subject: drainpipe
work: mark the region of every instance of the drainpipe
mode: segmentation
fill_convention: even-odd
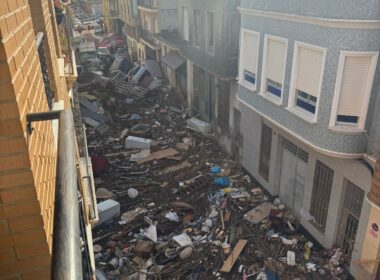
[[[60,280],[72,279],[73,280],[83,280],[82,271],[81,246],[79,216],[78,185],[76,168],[75,137],[75,131],[72,111],[69,109],[60,113],[59,118],[59,139],[58,154],[57,177],[55,201],[55,210],[53,236],[52,269],[51,279]]]
[[[361,259],[357,262],[359,265],[359,269],[357,279],[370,279],[377,280],[378,273],[380,260],[380,191],[380,152],[379,152],[375,166],[371,187],[371,189],[367,196],[367,200],[370,204],[369,217],[368,223],[366,229],[365,238],[361,255]]]

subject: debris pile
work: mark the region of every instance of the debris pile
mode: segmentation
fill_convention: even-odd
[[[347,274],[342,264],[342,253],[339,248],[333,251],[324,250],[302,229],[280,201],[271,197],[258,187],[254,180],[222,151],[210,136],[211,127],[194,116],[189,116],[181,106],[183,97],[165,88],[159,91],[137,91],[123,84],[122,74],[118,74],[112,78],[112,85],[100,90],[79,94],[83,117],[87,126],[88,145],[94,171],[100,221],[93,229],[95,259],[99,279],[268,279],[346,279]]]

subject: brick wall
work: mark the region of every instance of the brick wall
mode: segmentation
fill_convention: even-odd
[[[44,45],[48,68],[49,73],[54,73],[51,75],[49,75],[50,83],[55,94],[55,99],[64,99],[67,94],[66,82],[65,78],[59,76],[57,54],[60,54],[59,40],[58,35],[58,30],[55,21],[55,16],[51,14],[51,11],[54,12],[53,5],[53,1],[43,0],[29,0],[33,25],[35,33],[43,32],[45,36]]]
[[[57,61],[59,50],[56,45],[55,34],[57,29],[51,17],[51,9],[47,0],[30,0],[30,4],[25,0],[0,0],[0,159],[0,279],[50,279],[50,265],[51,259],[56,167],[56,150],[51,122],[37,122],[33,124],[34,130],[31,136],[26,131],[26,114],[32,112],[42,112],[48,110],[38,53],[35,44],[35,35],[39,30],[45,33],[45,54],[48,66],[49,76],[56,93],[56,97],[67,99],[67,90],[64,78],[59,77]]]

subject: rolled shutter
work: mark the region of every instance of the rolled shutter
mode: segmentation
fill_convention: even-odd
[[[282,84],[284,75],[285,67],[286,45],[285,43],[277,40],[268,39],[267,44],[267,51],[266,58],[267,62],[266,69],[266,77],[272,80]]]
[[[258,41],[258,36],[254,34],[250,33],[244,33],[244,69],[252,73],[257,74],[256,71],[257,67]]]
[[[303,47],[299,47],[298,52],[298,71],[297,75],[296,88],[312,96],[317,97],[322,73],[323,59],[323,53],[309,48]]]
[[[345,59],[342,77],[338,108],[337,115],[356,116],[360,117],[362,108],[364,95],[367,90],[368,82],[368,77],[372,56],[346,56]]]

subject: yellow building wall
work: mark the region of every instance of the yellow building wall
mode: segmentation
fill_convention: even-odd
[[[39,58],[35,43],[35,34],[41,30],[45,35],[45,55],[48,67],[50,83],[57,99],[65,100],[67,105],[69,99],[64,77],[60,77],[58,71],[57,54],[61,53],[57,44],[57,28],[51,14],[52,6],[52,1],[44,0],[0,0],[0,160],[0,279],[50,279],[50,271],[54,209],[57,151],[54,141],[51,121],[33,123],[33,133],[29,135],[26,128],[26,114],[34,112],[43,112],[49,110],[47,103]]]

